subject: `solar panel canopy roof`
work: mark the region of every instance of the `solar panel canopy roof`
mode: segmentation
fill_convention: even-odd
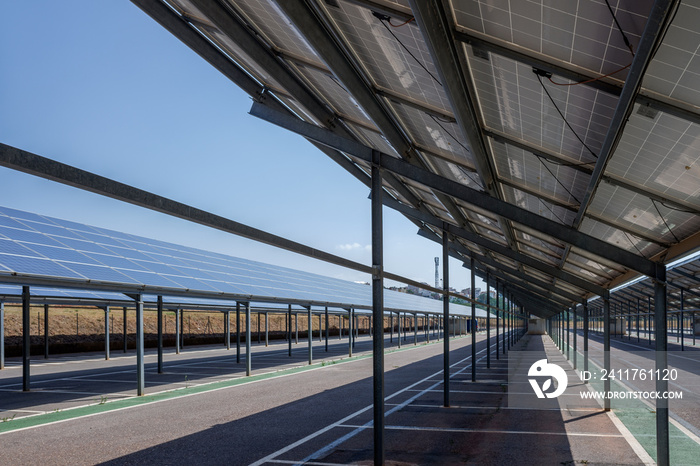
[[[127,297],[117,292],[131,293],[143,292],[145,301],[155,302],[158,294],[165,295],[164,303],[181,307],[216,307],[235,306],[236,300],[276,309],[281,304],[312,305],[345,308],[371,309],[371,286],[188,247],[0,206],[0,283],[33,283],[56,286],[52,288],[32,287],[33,296],[68,302],[113,302],[126,301]],[[384,294],[385,309],[393,311],[411,311],[442,314],[442,301],[385,289]],[[450,312],[455,315],[471,314],[471,308],[452,303]],[[20,287],[0,286],[0,295],[20,295]],[[478,317],[486,316],[481,310]]]
[[[493,206],[475,203],[469,195],[457,195],[386,169],[382,182],[391,203],[415,223],[422,235],[437,240],[448,230],[452,255],[466,260],[476,258],[478,269],[509,283],[513,294],[535,299],[543,316],[653,269],[634,266],[635,255],[644,264],[665,263],[689,253],[700,245],[700,110],[699,3],[695,1],[608,0],[552,1],[406,0],[132,0],[139,7],[228,76],[258,102],[473,190],[493,198]],[[370,163],[342,151],[322,150],[364,183],[369,183]],[[516,220],[502,206],[513,206],[535,222]],[[611,254],[589,242],[590,237],[614,248]],[[539,224],[557,224],[561,230],[540,228]]]

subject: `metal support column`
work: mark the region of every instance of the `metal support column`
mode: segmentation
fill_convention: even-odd
[[[231,342],[230,333],[231,335],[230,328],[230,311],[228,310],[224,312],[225,320],[225,327],[224,331],[226,335],[225,338],[226,349],[230,351]]]
[[[145,393],[145,382],[144,359],[144,333],[143,310],[143,302],[141,293],[134,296],[136,311],[136,348],[137,370],[137,395],[142,397]]]
[[[49,305],[45,303],[44,308],[44,358],[47,359],[49,358]]]
[[[474,258],[470,256],[470,269],[471,281],[470,285],[471,311],[471,321],[470,325],[471,333],[471,366],[472,382],[476,382],[476,312],[476,308],[475,301],[476,303],[475,290],[475,277]]]
[[[260,316],[261,314],[258,310],[257,315],[257,332],[256,330],[258,343],[260,346],[261,342],[261,321]]]
[[[584,300],[583,305],[583,341],[584,371],[588,371],[589,367],[589,357],[588,353],[589,347],[589,313],[587,304],[587,300]],[[587,384],[587,381],[583,382]]]
[[[663,374],[667,369],[667,320],[666,269],[664,265],[657,263],[657,271],[654,283],[655,321],[655,337],[656,341],[655,354],[655,374]],[[666,466],[670,465],[669,448],[669,413],[668,400],[662,397],[656,399],[656,424],[657,462],[658,466]],[[663,394],[668,393],[668,380],[664,377],[656,377],[656,392]]]
[[[417,345],[417,338],[418,322],[418,318],[416,313],[414,313],[413,316],[413,320],[414,340],[414,346]]]
[[[353,332],[354,328],[353,315],[353,308],[351,307],[348,311],[348,321],[349,325],[348,328],[348,353],[349,357],[352,357],[353,343],[354,336]]]
[[[496,356],[496,360],[500,359],[499,332],[500,320],[499,316],[500,312],[499,289],[499,282],[500,281],[496,280],[495,288],[496,292],[496,331],[495,336]]]
[[[295,344],[298,344],[299,342],[299,337],[298,318],[298,312],[294,312],[294,316],[295,334]]]
[[[22,286],[22,357],[23,379],[23,391],[30,391],[30,286]]]
[[[176,354],[180,354],[180,309],[176,309],[175,312],[175,344]]]
[[[491,352],[490,329],[491,316],[490,297],[490,275],[488,271],[486,274],[486,306],[487,310],[486,329],[487,334],[486,339],[486,354],[487,368],[490,368],[491,360]]]
[[[577,307],[575,304],[572,309],[573,315],[573,331],[572,335],[573,341],[573,369],[576,370],[577,368],[577,310],[576,312]]]
[[[393,332],[394,328],[393,317],[393,312],[389,312],[390,339],[390,343],[393,343]]]
[[[127,330],[128,326],[127,325],[127,307],[123,307],[123,352],[126,353],[127,351],[128,342],[127,339],[128,335]]]
[[[684,351],[684,290],[682,287],[680,290],[680,316],[679,318],[680,322],[679,329],[680,333],[680,337],[681,351]]]
[[[236,301],[236,364],[240,363],[241,355],[241,335],[240,328],[241,330],[240,309],[240,303]]]
[[[291,332],[292,324],[292,305],[290,304],[288,305],[287,320],[287,329],[288,351],[288,356],[291,357],[292,355],[292,336]]]
[[[603,338],[604,353],[603,355],[605,373],[609,373],[611,368],[610,355],[610,302],[609,298],[604,298],[603,333],[604,333]],[[606,394],[610,392],[610,379],[608,376],[604,381],[604,391]],[[604,407],[605,411],[609,411],[611,408],[610,398],[606,397],[604,400]]]
[[[313,341],[312,326],[312,315],[311,306],[308,306],[307,309],[308,331],[307,339],[308,341],[308,365],[312,365],[313,361],[312,348]]]
[[[269,311],[265,312],[265,346],[268,347],[269,345]]]
[[[568,309],[565,311],[566,325],[566,354],[567,360],[570,360],[570,335],[571,331],[570,318],[570,313]]]
[[[383,248],[382,183],[379,165],[379,153],[375,152],[373,156],[375,160],[371,168],[371,182],[372,192],[371,201],[372,265],[373,270],[372,281],[372,305],[374,334],[373,339],[373,415],[374,465],[384,465],[385,459],[384,430],[385,426],[384,415],[384,346],[383,331],[384,327],[383,318]]]
[[[184,348],[184,334],[185,336],[184,327],[184,309],[180,309],[180,333],[178,337],[180,340],[180,349]]]
[[[251,342],[251,310],[249,301],[244,303],[245,308],[246,318],[246,376],[250,376],[252,371],[252,365]]]
[[[401,316],[400,312],[397,312],[397,347],[401,349]]]
[[[157,349],[158,353],[157,358],[157,362],[158,374],[163,373],[163,301],[162,296],[158,296],[157,299]]]
[[[443,401],[444,407],[450,407],[450,350],[449,327],[449,313],[450,309],[449,290],[449,245],[447,232],[443,230],[442,235],[443,288],[444,293],[443,298],[443,313],[444,327],[443,350]]]
[[[106,306],[104,309],[105,321],[105,360],[110,360],[110,324],[109,320],[110,316],[110,307]],[[48,343],[46,346],[48,347]],[[46,334],[45,337],[46,340]]]
[[[325,351],[328,352],[329,332],[329,321],[328,306],[325,306],[325,311],[324,309],[325,317],[325,331],[326,329],[325,336]]]

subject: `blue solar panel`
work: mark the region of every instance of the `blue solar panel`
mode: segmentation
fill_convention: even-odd
[[[124,244],[120,241],[116,239],[106,236],[94,233],[79,231],[75,233],[82,239],[96,243],[102,245],[113,246],[124,247]]]
[[[40,254],[30,249],[19,243],[6,239],[0,239],[0,252],[11,255],[15,255],[36,257],[40,257]]]
[[[91,280],[104,281],[110,282],[135,284],[142,283],[132,279],[127,275],[109,267],[103,266],[83,264],[61,263],[65,266]]]
[[[55,262],[50,260],[30,257],[15,256],[6,254],[0,254],[0,262],[6,269],[20,274],[39,275],[55,277],[76,278],[82,278],[80,275]]]
[[[145,271],[145,270],[133,261],[127,259],[119,256],[107,255],[93,253],[89,252],[85,252],[84,254],[90,257],[100,264],[115,268],[138,270]]]
[[[119,270],[123,273],[127,275],[135,281],[141,284],[159,287],[165,287],[177,289],[183,287],[174,282],[155,273],[149,272],[144,272],[128,270]]]
[[[47,220],[47,218],[37,214],[29,212],[17,210],[11,208],[5,207],[0,206],[0,213],[4,214],[10,217],[13,217],[17,219],[33,220],[33,221],[45,223],[51,223],[51,220]]]
[[[18,241],[48,245],[57,246],[61,245],[48,236],[41,233],[29,230],[27,226],[25,229],[17,229],[0,226],[0,234]]]
[[[27,246],[33,250],[48,258],[55,259],[55,260],[73,262],[97,265],[97,262],[84,254],[72,249],[62,248],[33,244]]]
[[[29,227],[41,233],[46,234],[50,236],[57,236],[71,238],[75,239],[79,239],[79,236],[71,230],[69,230],[60,226],[49,224],[44,223],[40,223],[28,220],[21,220],[26,226],[23,228]]]
[[[69,238],[55,237],[53,238],[62,245],[72,248],[78,251],[85,252],[90,252],[104,254],[114,254],[108,250],[103,247],[91,242]]]
[[[21,243],[0,239],[0,267],[15,273],[87,279],[91,281],[110,282],[204,292],[226,293],[243,297],[252,296],[280,299],[312,300],[318,302],[342,303],[346,305],[367,306],[371,305],[371,287],[364,285],[202,250],[62,220],[0,207],[0,235],[28,243]],[[442,302],[385,290],[385,306],[389,308],[436,312],[442,312]],[[54,261],[38,258],[38,253],[51,257]],[[32,248],[32,243],[41,244]]]

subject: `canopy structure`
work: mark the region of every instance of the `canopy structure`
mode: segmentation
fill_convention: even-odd
[[[252,113],[306,136],[353,175],[369,185],[370,166],[375,163],[384,169],[384,204],[406,214],[425,236],[438,241],[446,233],[452,256],[477,262],[479,269],[508,282],[512,292],[531,297],[533,312],[546,316],[641,275],[655,276],[658,267],[691,252],[700,245],[700,186],[697,54],[699,8],[675,1],[605,3],[589,0],[532,7],[528,2],[336,0],[332,1],[274,0],[136,0],[132,1],[256,99]],[[369,157],[359,153],[357,147],[367,148]]]

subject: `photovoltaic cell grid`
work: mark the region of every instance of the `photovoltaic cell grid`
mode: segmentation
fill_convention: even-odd
[[[111,284],[144,287],[146,291],[160,288],[167,297],[167,291],[221,294],[264,302],[289,300],[313,303],[331,303],[350,306],[371,307],[371,290],[369,286],[183,246],[36,214],[0,207],[0,282],[4,274],[40,278],[70,279],[77,287],[81,283],[102,284],[106,289]],[[442,302],[385,289],[385,309],[442,313]],[[452,304],[452,312],[462,314],[470,312],[466,307]],[[94,296],[95,292],[88,292],[85,297]]]

